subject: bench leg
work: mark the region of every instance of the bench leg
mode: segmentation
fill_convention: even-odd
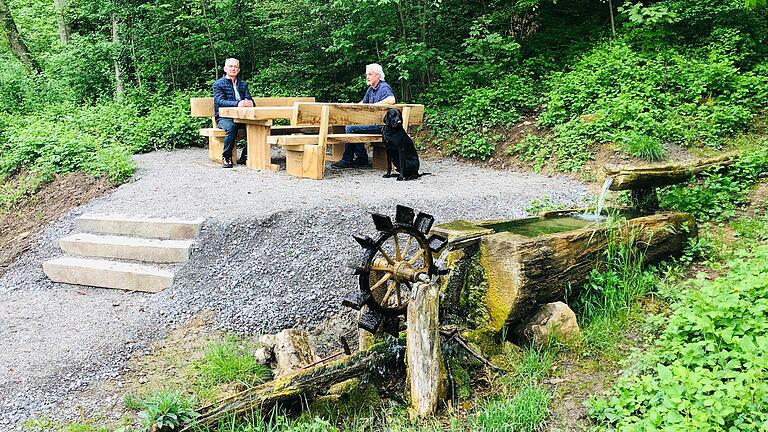
[[[247,139],[248,157],[246,162],[246,166],[251,169],[264,170],[272,169],[270,145],[266,142],[270,130],[269,126],[258,125],[249,123],[246,127],[247,129]]]
[[[298,151],[290,150],[286,149],[286,171],[288,175],[299,177],[303,177],[303,151]]]
[[[386,150],[384,146],[375,144],[373,146],[373,160],[372,164],[373,168],[381,170],[387,170],[387,161]]]
[[[305,145],[302,166],[303,170],[302,177],[317,179],[322,179],[324,172],[324,161],[325,157],[324,150],[321,146],[315,145]]]
[[[326,155],[326,159],[332,162],[338,161],[342,159],[345,147],[345,144],[334,144],[330,145],[331,149],[331,155]]]
[[[224,137],[219,137],[209,136],[209,157],[211,161],[217,162],[221,162],[224,145]]]

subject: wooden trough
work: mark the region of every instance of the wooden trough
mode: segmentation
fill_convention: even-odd
[[[514,324],[534,313],[543,304],[576,296],[594,267],[603,265],[611,229],[621,231],[612,237],[624,238],[633,237],[635,246],[641,249],[648,263],[680,253],[687,239],[696,235],[695,221],[690,214],[666,212],[631,218],[610,228],[603,223],[595,223],[575,216],[573,211],[559,211],[516,220],[470,221],[459,220],[433,227],[433,231],[446,236],[455,250],[449,253],[446,261],[451,272],[443,281],[447,314],[481,317],[483,322],[474,324],[499,333],[507,324]],[[466,289],[471,285],[483,292],[473,294],[470,302],[466,301]]]

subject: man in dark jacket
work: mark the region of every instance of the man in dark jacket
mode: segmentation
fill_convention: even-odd
[[[230,118],[219,118],[219,107],[253,107],[254,103],[245,81],[236,77],[240,71],[239,59],[229,58],[225,62],[224,71],[225,73],[223,77],[214,82],[213,87],[215,117],[218,128],[225,130],[226,134],[222,158],[223,168],[231,168],[233,165],[232,161],[233,151],[236,158],[236,152],[235,143],[237,138],[238,128],[245,128],[245,124],[237,124]],[[247,158],[247,146],[243,151],[237,163],[244,164]]]

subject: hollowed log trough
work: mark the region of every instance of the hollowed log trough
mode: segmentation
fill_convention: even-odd
[[[524,227],[545,226],[549,223],[564,225],[572,211],[548,212],[534,217],[503,221],[456,221],[434,227],[433,231],[448,237],[449,243],[459,248],[450,252],[446,260],[451,273],[443,280],[444,300],[444,315],[463,318],[475,316],[476,326],[499,333],[507,325],[513,325],[533,314],[543,304],[559,300],[575,298],[593,269],[605,266],[605,253],[610,237],[621,238],[634,237],[634,243],[644,254],[645,261],[651,263],[680,253],[687,239],[696,235],[695,221],[690,214],[665,212],[632,218],[609,228],[604,224],[594,224],[575,229],[564,227],[562,232],[536,235],[536,231]],[[468,295],[466,290],[475,290],[474,294]]]

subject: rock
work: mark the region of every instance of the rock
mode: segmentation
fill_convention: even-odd
[[[286,329],[274,335],[275,344],[273,349],[277,365],[275,372],[276,377],[282,376],[315,362],[319,360],[310,344],[309,335],[306,331],[295,329]]]
[[[254,352],[254,356],[259,364],[266,365],[270,364],[274,359],[274,353],[271,348],[261,347]]]
[[[531,317],[525,320],[515,328],[515,332],[521,340],[532,343],[535,347],[544,347],[552,337],[562,340],[566,340],[574,337],[580,334],[580,330],[574,313],[564,302],[555,302],[546,304],[541,308]]]

